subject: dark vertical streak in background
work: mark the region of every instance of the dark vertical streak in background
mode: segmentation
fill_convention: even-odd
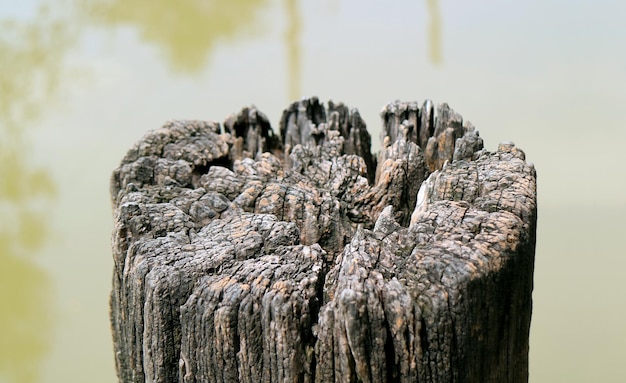
[[[430,18],[430,22],[428,26],[429,54],[431,62],[436,65],[441,65],[443,61],[441,44],[441,16],[439,10],[439,5],[437,0],[426,0],[427,7]]]
[[[288,73],[288,96],[290,101],[297,100],[302,97],[301,90],[301,57],[300,44],[301,26],[302,22],[297,0],[286,0],[287,21],[287,30],[285,35],[288,63],[287,67]]]

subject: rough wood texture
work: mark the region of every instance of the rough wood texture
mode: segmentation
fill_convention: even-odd
[[[266,117],[252,106],[228,118],[224,124],[198,121],[173,121],[143,137],[128,153],[111,178],[115,225],[113,237],[114,269],[111,314],[117,369],[120,382],[526,382],[536,223],[536,175],[533,165],[525,162],[524,153],[509,142],[500,145],[495,153],[486,151],[476,129],[446,105],[394,102],[383,108],[383,147],[377,159],[370,152],[371,137],[357,111],[329,101],[327,108],[314,98],[294,103],[284,112],[280,124],[281,139],[273,133]]]

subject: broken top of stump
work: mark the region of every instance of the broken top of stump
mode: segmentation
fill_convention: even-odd
[[[280,137],[275,135],[266,116],[251,106],[223,122],[172,121],[149,133],[130,150],[112,176],[111,191],[115,213],[113,244],[114,269],[111,314],[118,375],[121,382],[452,382],[526,382],[536,222],[536,174],[521,150],[506,142],[494,152],[486,151],[476,129],[445,104],[392,102],[382,110],[382,149],[377,157],[371,154],[371,138],[357,110],[330,101],[326,107],[313,97],[291,104],[280,120]]]

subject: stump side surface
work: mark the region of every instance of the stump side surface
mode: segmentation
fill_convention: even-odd
[[[501,143],[495,152],[487,152],[476,129],[445,104],[393,102],[382,109],[382,150],[376,157],[370,153],[371,137],[357,111],[337,102],[324,105],[315,98],[295,102],[282,114],[279,137],[273,133],[266,116],[251,106],[227,118],[223,124],[201,121],[172,121],[143,137],[127,154],[112,175],[111,188],[115,224],[112,243],[114,263],[111,315],[117,373],[122,382],[528,382],[528,339],[531,316],[536,223],[536,172],[521,150],[510,143]]]

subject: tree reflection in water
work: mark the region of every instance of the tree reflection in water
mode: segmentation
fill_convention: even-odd
[[[301,23],[302,23],[297,0],[285,0],[286,11],[287,15],[287,29],[285,34],[285,38],[288,61],[287,69],[288,71],[288,92],[289,100],[296,100],[302,97],[300,85],[301,67],[300,38],[301,30]]]
[[[287,54],[288,88],[288,92],[289,100],[296,100],[304,96],[301,92],[301,50],[300,39],[302,28],[302,18],[298,4],[299,0],[285,0],[284,5],[286,9],[287,21],[287,28],[285,34],[285,43]],[[427,32],[429,47],[429,58],[433,65],[441,65],[443,61],[441,44],[441,18],[439,7],[438,0],[426,0],[426,6],[429,18],[429,23],[427,28]],[[336,5],[339,0],[332,1],[331,5]]]
[[[114,0],[96,0],[88,3],[88,16],[95,21],[110,26],[128,25],[137,28],[141,39],[147,42],[156,44],[163,52],[174,70],[190,73],[197,72],[203,69],[207,59],[216,44],[221,41],[228,41],[243,34],[253,35],[258,30],[255,22],[260,10],[267,5],[268,0],[230,0],[226,1],[208,0],[138,0],[134,1]]]
[[[46,170],[34,168],[31,162],[29,146],[25,137],[26,129],[40,117],[44,109],[51,104],[58,91],[63,58],[70,44],[70,39],[63,25],[42,8],[33,19],[27,21],[7,19],[0,20],[0,61],[4,67],[0,74],[0,349],[0,381],[17,382],[36,382],[39,376],[39,365],[50,346],[50,334],[52,326],[50,280],[47,274],[32,262],[32,258],[45,243],[48,232],[48,208],[55,195],[55,186]]]
[[[162,50],[173,69],[180,72],[192,73],[201,71],[217,42],[249,36],[263,27],[257,20],[263,8],[270,5],[268,0],[232,0],[228,1],[206,0],[139,0],[130,2],[121,0],[97,0],[81,3],[85,8],[87,17],[93,21],[110,27],[128,25],[138,29],[140,38],[145,42],[155,44]],[[301,51],[300,40],[302,20],[297,0],[285,0],[283,4],[286,10],[287,28],[284,34],[287,58],[288,94],[290,100],[301,98]],[[438,0],[426,0],[429,22],[427,30],[429,42],[429,58],[434,65],[442,64],[441,39],[441,19]]]
[[[430,18],[430,22],[428,27],[429,49],[429,56],[432,63],[439,66],[443,61],[441,47],[441,16],[439,10],[439,5],[437,0],[425,0]]]

